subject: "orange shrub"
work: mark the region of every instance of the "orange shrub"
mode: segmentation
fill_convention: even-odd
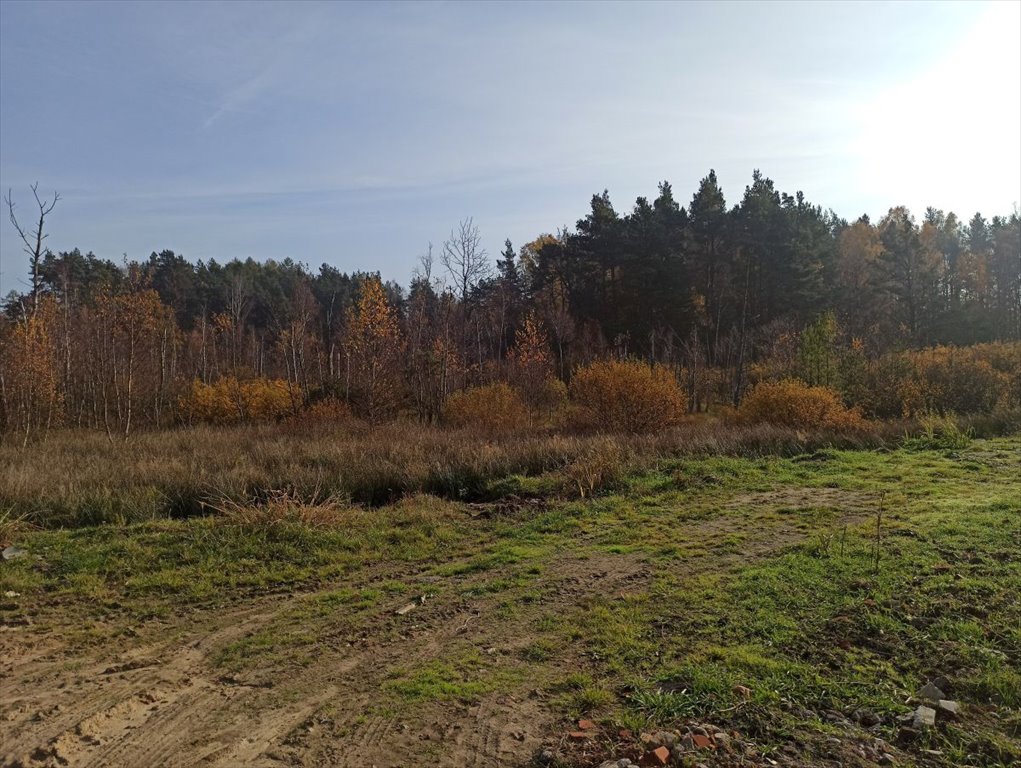
[[[911,379],[900,387],[904,415],[915,415],[928,412],[959,413],[990,412],[1009,387],[1009,376],[995,369],[989,361],[981,358],[973,348],[936,347],[911,353],[912,366]]]
[[[349,406],[339,398],[330,397],[313,402],[303,411],[303,415],[311,421],[319,423],[330,423],[346,421],[351,418],[351,412]]]
[[[994,343],[964,347],[940,346],[922,350],[886,355],[872,366],[868,378],[868,408],[880,417],[910,416],[925,413],[988,413],[998,406],[1009,408],[1017,406],[1021,400],[1021,344]]]
[[[247,418],[254,421],[270,420],[280,418],[292,412],[299,401],[300,395],[297,389],[283,380],[275,379],[258,378],[241,383],[242,397]]]
[[[473,429],[488,433],[508,432],[527,427],[529,417],[528,410],[521,396],[515,389],[503,382],[470,388],[451,394],[444,403],[443,418],[446,423],[458,427]]]
[[[283,380],[260,378],[240,382],[235,377],[223,377],[211,384],[205,384],[198,380],[193,381],[190,389],[181,399],[180,405],[183,413],[190,420],[220,424],[277,419],[293,412],[301,396],[299,389]]]
[[[824,387],[812,387],[796,379],[786,379],[776,383],[764,382],[756,386],[742,402],[738,412],[738,420],[748,423],[767,423],[800,429],[817,428],[843,430],[861,429],[866,424],[858,410],[845,408],[837,392]]]
[[[677,424],[686,412],[686,397],[672,372],[663,366],[651,366],[635,360],[623,361],[610,360],[594,362],[575,371],[570,386],[570,393],[576,407],[580,426],[592,426],[605,431],[638,433],[654,431]]]

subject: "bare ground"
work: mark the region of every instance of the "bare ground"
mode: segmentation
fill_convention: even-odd
[[[505,618],[498,609],[499,597],[442,597],[422,603],[402,616],[395,613],[408,599],[397,595],[374,606],[368,631],[340,628],[317,638],[310,655],[301,665],[270,659],[231,676],[212,661],[223,648],[285,619],[298,594],[252,596],[227,608],[193,608],[172,619],[109,632],[110,640],[96,648],[69,642],[59,625],[42,633],[32,627],[4,627],[0,634],[0,675],[3,681],[0,714],[0,763],[5,766],[274,766],[521,766],[529,764],[537,749],[562,738],[570,726],[529,679],[519,681],[510,692],[485,693],[470,704],[455,700],[417,702],[413,707],[398,707],[386,682],[393,670],[418,666],[440,658],[453,647],[473,648],[487,658],[512,658],[531,642],[530,631],[537,616],[576,608],[590,598],[644,590],[650,578],[649,564],[637,555],[596,552],[579,556],[576,548],[544,572],[541,599]],[[783,549],[806,535],[796,519],[775,516],[765,521],[725,512],[741,506],[775,510],[839,506],[847,523],[861,521],[874,500],[865,495],[827,489],[792,489],[733,498],[717,518],[685,522],[693,538],[711,542],[732,533],[753,533],[739,555],[725,549],[675,566],[695,573],[721,569]],[[330,585],[358,587],[408,575],[376,570],[360,584]],[[553,663],[583,665],[569,655]],[[447,577],[470,582],[472,576]]]

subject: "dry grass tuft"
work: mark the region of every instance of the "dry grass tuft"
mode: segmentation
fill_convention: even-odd
[[[310,500],[305,500],[288,491],[269,491],[265,498],[240,501],[226,498],[210,506],[228,521],[245,526],[263,526],[287,524],[298,524],[309,527],[335,527],[349,520],[351,507],[347,501],[336,497],[319,498],[315,493]]]
[[[547,475],[565,477],[574,492],[587,494],[611,481],[615,463],[635,464],[661,457],[688,455],[791,455],[822,447],[872,447],[901,441],[906,424],[872,425],[866,430],[843,433],[819,429],[798,430],[769,424],[734,425],[702,418],[654,434],[568,435],[539,431],[495,437],[483,432],[401,423],[374,426],[355,420],[298,431],[292,425],[198,426],[133,435],[130,439],[111,440],[99,432],[54,431],[24,448],[12,441],[0,443],[0,508],[15,508],[24,519],[46,527],[93,525],[208,514],[224,507],[226,502],[265,505],[274,498],[281,507],[302,503],[319,511],[285,513],[329,516],[344,505],[379,507],[419,493],[456,501],[493,501],[508,492],[507,477]]]

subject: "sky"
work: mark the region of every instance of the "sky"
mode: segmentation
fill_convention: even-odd
[[[52,250],[79,248],[118,261],[169,248],[192,259],[272,258],[376,271],[404,283],[431,241],[437,250],[462,218],[472,216],[493,259],[509,237],[516,246],[575,222],[586,213],[591,195],[607,188],[618,212],[627,212],[639,195],[655,197],[659,181],[670,180],[676,198],[686,205],[702,177],[714,167],[730,206],[738,202],[756,167],[787,192],[802,190],[810,201],[850,219],[904,204],[920,217],[929,205],[963,216],[1009,214],[1021,200],[1021,1],[952,3],[698,2],[614,3],[109,3],[0,1],[0,189],[12,191],[17,212],[30,221],[34,205],[29,184],[62,197],[47,223]],[[26,287],[27,259],[5,214],[0,223],[0,295]]]

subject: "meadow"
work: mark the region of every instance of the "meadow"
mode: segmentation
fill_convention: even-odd
[[[670,765],[1009,765],[1021,758],[1021,557],[1021,438],[982,436],[979,422],[968,432],[889,424],[853,434],[695,421],[649,436],[534,434],[493,438],[462,431],[403,426],[185,428],[113,440],[99,433],[58,433],[1,455],[5,534],[16,555],[0,564],[4,693],[0,755],[5,765],[535,765],[590,766],[612,758],[647,762],[667,743]],[[918,688],[935,679],[960,708],[931,727],[912,727]]]

